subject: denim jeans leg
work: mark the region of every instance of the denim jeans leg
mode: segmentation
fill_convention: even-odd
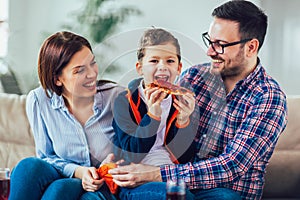
[[[39,200],[42,198],[43,194],[46,189],[53,181],[61,178],[61,177],[57,170],[48,163],[39,158],[31,157],[30,158],[26,158],[20,161],[12,171],[10,183],[10,193],[9,200]]]
[[[135,200],[139,199],[146,200],[165,200],[166,198],[166,183],[162,182],[149,182],[134,188],[120,188],[120,192],[119,195],[120,199],[125,200]]]
[[[52,200],[63,199],[74,200],[78,200],[80,197],[84,192],[83,187],[82,189],[81,179],[75,178],[64,178],[56,180],[50,184],[44,193],[42,200]]]
[[[135,188],[122,188],[120,189],[119,198],[122,200],[134,200],[138,199],[147,200],[165,200],[166,198],[166,183],[164,182],[149,182]],[[187,189],[186,194],[186,200],[192,200],[194,199],[194,195],[190,192]]]
[[[195,200],[203,200],[201,199],[210,200],[241,200],[241,199],[240,195],[236,192],[230,189],[226,188],[212,188],[214,189],[209,189],[205,190],[201,189],[202,190],[195,190],[191,192],[195,195]]]
[[[106,184],[102,184],[104,185],[97,191],[95,192],[87,192],[82,195],[80,199],[81,200],[117,200],[117,199],[110,191]]]

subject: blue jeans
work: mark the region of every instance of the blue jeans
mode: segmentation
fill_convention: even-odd
[[[109,190],[109,189],[105,183],[98,191],[94,192],[87,192],[82,195],[80,199],[81,200],[117,200],[117,199]]]
[[[121,200],[134,200],[139,199],[146,200],[165,200],[166,198],[166,183],[164,182],[151,182],[142,185],[135,188],[121,188],[120,191],[119,196]],[[186,190],[186,200],[191,200],[195,199],[198,200],[202,199],[209,200],[241,200],[241,197],[235,192],[230,189],[224,188],[213,188],[215,189],[203,190],[193,190],[192,192],[188,190]]]
[[[102,197],[101,192],[104,191],[108,194],[108,200],[110,195],[113,197],[109,192],[107,187],[101,187],[100,190],[94,193],[90,192],[85,192],[82,187],[81,179],[75,178],[66,178],[61,175],[53,166],[39,158],[32,157],[30,158],[26,158],[19,162],[12,172],[10,182],[10,193],[9,200],[41,200],[54,200],[61,199],[76,200],[81,198],[84,199],[106,199]]]

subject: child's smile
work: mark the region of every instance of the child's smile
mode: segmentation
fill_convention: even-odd
[[[158,76],[154,76],[154,80],[161,80],[169,82],[169,76],[167,75],[156,75]]]
[[[145,54],[141,62],[137,62],[136,66],[138,73],[143,76],[146,84],[153,82],[155,80],[161,80],[173,83],[178,75],[180,74],[182,65],[179,61],[177,53],[176,48],[172,43],[166,43],[160,45],[150,46],[145,48]]]

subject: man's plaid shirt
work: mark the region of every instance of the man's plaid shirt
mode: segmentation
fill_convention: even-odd
[[[198,123],[198,128],[195,140],[198,144],[194,162],[185,164],[161,166],[161,173],[163,181],[170,179],[183,178],[191,191],[198,189],[208,189],[218,187],[223,187],[230,188],[239,193],[243,199],[260,199],[262,194],[265,170],[281,132],[284,130],[287,122],[287,114],[286,97],[275,80],[266,74],[265,69],[259,64],[252,73],[248,75],[245,79],[238,82],[233,90],[227,94],[220,76],[214,75],[210,72],[210,64],[194,66],[186,70],[180,78],[180,85],[184,86],[192,90],[195,94],[197,107],[191,120],[192,123]]]

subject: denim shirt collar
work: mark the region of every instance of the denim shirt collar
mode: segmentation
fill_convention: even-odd
[[[101,80],[97,81],[97,92],[94,96],[94,102],[93,109],[95,113],[99,110],[98,109],[103,107],[103,100],[102,96],[104,91],[108,90],[117,86],[117,84],[113,82],[104,80]],[[59,109],[61,108],[65,110],[68,110],[65,104],[63,96],[61,94],[60,96],[55,93],[53,93],[50,100],[51,101],[51,105],[53,109]]]
[[[68,109],[65,104],[63,96],[61,94],[60,96],[54,93],[53,94],[51,97],[51,100],[50,100],[52,108],[55,110],[56,109],[63,109],[64,111],[68,110]],[[95,98],[95,95],[94,98],[94,104],[93,109],[95,113],[98,109],[98,108],[102,107],[102,102],[100,98]]]

